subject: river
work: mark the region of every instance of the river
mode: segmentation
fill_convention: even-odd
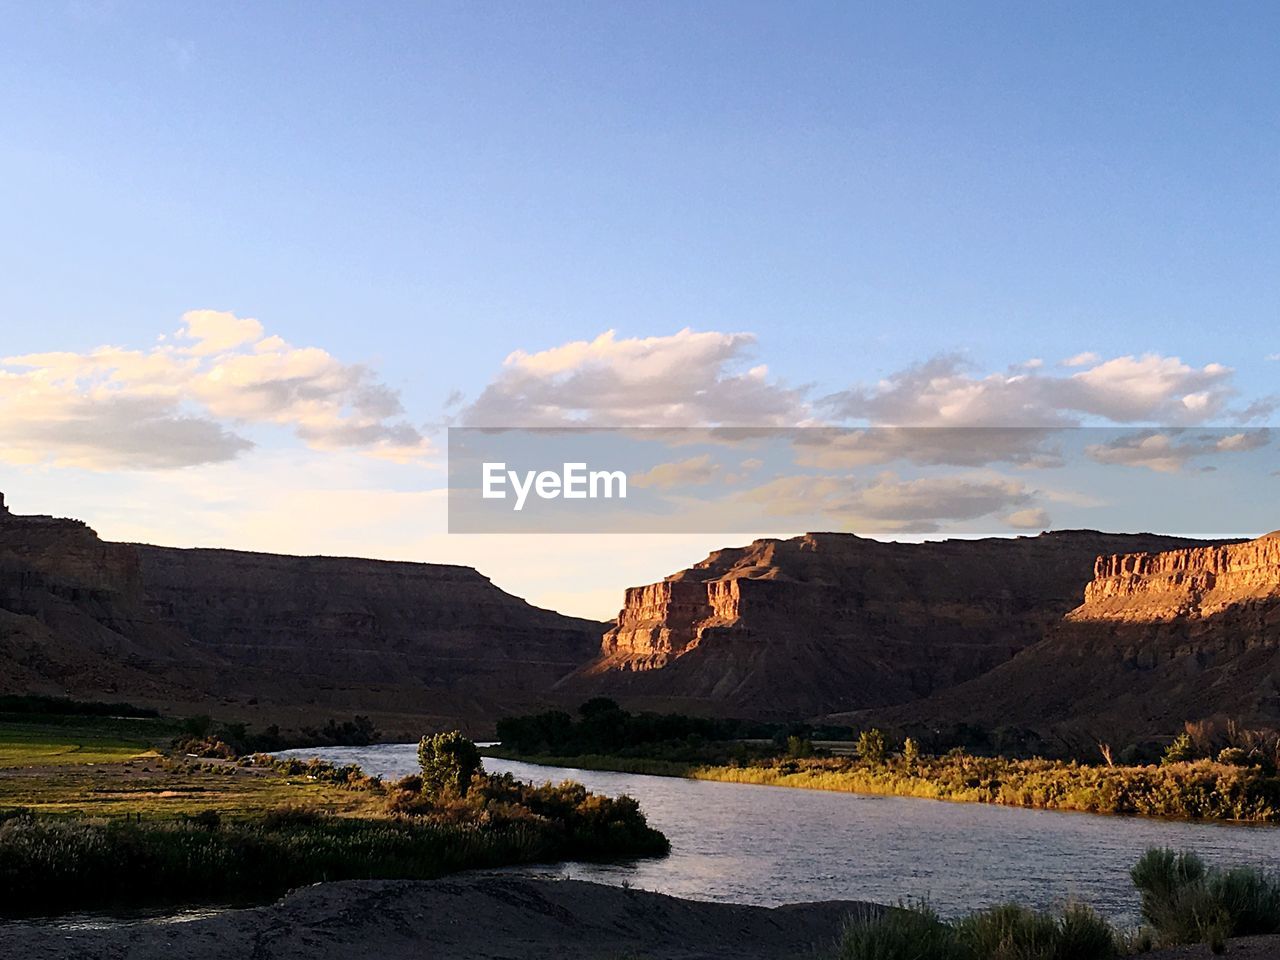
[[[941,914],[953,916],[983,905],[1009,900],[1048,909],[1070,898],[1082,899],[1119,924],[1138,924],[1138,902],[1127,871],[1144,849],[1154,845],[1193,849],[1212,862],[1280,867],[1280,827],[1179,822],[713,782],[543,766],[486,758],[485,768],[532,781],[574,779],[596,792],[636,797],[652,825],[666,833],[673,849],[667,858],[624,864],[571,864],[523,869],[650,890],[687,898],[766,905],[830,899],[857,899],[891,903],[906,899],[927,899]],[[416,744],[385,744],[366,747],[335,747],[288,751],[292,755],[358,764],[367,772],[393,779],[417,771]]]

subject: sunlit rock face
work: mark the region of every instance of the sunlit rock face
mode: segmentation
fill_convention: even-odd
[[[1082,600],[1043,639],[1004,665],[972,681],[881,715],[883,722],[917,723],[968,722],[983,724],[1073,729],[1120,743],[1175,734],[1186,721],[1223,716],[1244,725],[1273,727],[1280,723],[1280,536],[1275,533],[1250,541],[1165,551],[1117,552],[1099,556]]]
[[[1236,607],[1247,606],[1260,610],[1276,605],[1280,598],[1280,531],[1246,543],[1156,553],[1143,553],[1100,557],[1095,568],[1095,577],[1086,590],[1084,603],[1070,614],[1071,620],[1134,622],[1209,619]]]
[[[1201,545],[1196,541],[1166,537],[1068,531],[1012,539],[954,540],[920,544],[888,543],[845,534],[811,534],[787,540],[762,539],[745,547],[722,550],[659,583],[629,589],[615,626],[604,635],[598,657],[560,685],[566,691],[620,696],[641,705],[762,716],[816,713],[904,702],[976,677],[1043,639],[1049,628],[1080,603],[1100,554]]]

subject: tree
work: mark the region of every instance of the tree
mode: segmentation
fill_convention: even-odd
[[[422,772],[423,792],[431,796],[437,796],[451,789],[464,797],[474,775],[483,770],[479,751],[474,743],[456,730],[423,738],[419,743],[418,754]]]
[[[1192,738],[1188,733],[1184,732],[1174,739],[1166,750],[1162,759],[1162,764],[1168,764],[1191,761],[1195,756],[1195,748]]]
[[[884,733],[876,728],[861,732],[858,738],[855,749],[857,754],[861,759],[870,763],[880,764],[885,761],[887,754],[887,743]]]

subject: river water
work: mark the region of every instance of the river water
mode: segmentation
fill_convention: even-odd
[[[669,857],[626,864],[576,864],[522,869],[650,890],[687,898],[766,905],[815,900],[854,899],[891,903],[906,899],[926,899],[943,915],[957,915],[985,904],[1012,901],[1047,909],[1072,898],[1084,900],[1119,924],[1138,924],[1138,901],[1127,870],[1149,845],[1194,849],[1212,863],[1260,865],[1280,870],[1280,827],[1178,822],[712,782],[542,766],[485,758],[485,768],[535,782],[574,779],[596,792],[636,797],[652,825],[666,833],[673,846]],[[368,773],[394,778],[418,771],[416,744],[384,744],[366,747],[335,747],[290,751],[292,755],[359,764]]]

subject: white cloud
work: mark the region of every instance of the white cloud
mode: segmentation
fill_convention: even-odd
[[[358,448],[377,455],[406,459],[426,453],[427,441],[403,419],[398,397],[364,366],[343,363],[319,348],[295,348],[276,336],[266,337],[259,321],[217,311],[187,312],[175,343],[164,342],[144,352],[106,345],[84,353],[60,352],[0,358],[0,430],[6,439],[0,458],[13,463],[49,463],[103,469],[169,469],[230,460],[254,445],[238,431],[247,424],[278,424],[289,428],[308,445],[319,449]]]
[[[199,356],[221,353],[244,344],[261,340],[264,333],[262,324],[254,318],[240,318],[229,312],[209,310],[193,310],[183,315],[184,325],[178,334],[178,338],[196,341],[193,346],[186,348],[186,352]]]
[[[534,353],[519,350],[509,355],[498,375],[459,416],[466,426],[501,427],[532,427],[577,424],[597,426],[797,426],[810,418],[802,389],[789,388],[772,378],[764,365],[748,366],[754,335],[743,333],[697,332],[687,329],[668,336],[618,339],[611,330],[590,341],[577,341]]]
[[[1126,356],[1104,361],[1086,354],[1072,359],[1080,370],[1065,376],[1024,369],[1002,374],[972,375],[962,358],[948,354],[901,370],[871,388],[854,388],[827,398],[825,404],[838,416],[885,425],[1032,427],[1077,425],[1091,418],[1105,422],[1189,424],[1207,421],[1222,413],[1234,392],[1230,384],[1232,369],[1213,363],[1196,369],[1177,358],[1148,354],[1141,357]]]

